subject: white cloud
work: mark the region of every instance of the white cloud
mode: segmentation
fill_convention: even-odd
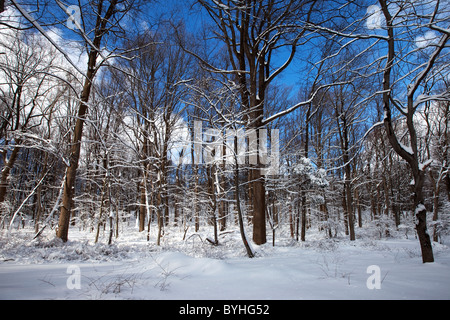
[[[431,45],[437,43],[438,39],[438,37],[434,31],[427,31],[426,33],[422,35],[415,38],[415,43],[418,48],[422,48],[421,49]]]
[[[372,30],[375,29],[379,29],[382,27],[384,19],[381,13],[381,8],[377,5],[372,5],[368,7],[366,12],[368,16],[366,22],[366,24],[367,28]]]
[[[61,27],[52,27],[45,32],[54,42],[58,47],[66,53],[69,58],[77,67],[77,68],[83,72],[85,72],[87,68],[88,57],[84,47],[79,42],[67,39]],[[65,67],[71,69],[70,65],[67,61],[63,62],[66,59],[61,56],[61,63],[65,65]],[[42,34],[42,41],[47,41]]]

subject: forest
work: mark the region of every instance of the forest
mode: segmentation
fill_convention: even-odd
[[[3,245],[16,233],[30,233],[28,241],[51,236],[69,245],[73,232],[86,234],[92,243],[114,245],[134,229],[153,246],[160,247],[173,236],[180,242],[200,238],[210,250],[220,249],[224,234],[236,231],[239,247],[247,258],[257,257],[255,246],[276,246],[283,239],[305,244],[310,238],[358,240],[362,236],[377,240],[393,238],[414,239],[424,263],[436,261],[433,248],[450,234],[450,4],[448,0],[381,0],[377,1],[311,0],[202,0],[174,1],[106,0],[67,1],[57,0],[7,0],[0,3],[0,233]]]

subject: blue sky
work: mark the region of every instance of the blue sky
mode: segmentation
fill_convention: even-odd
[[[191,6],[194,1],[164,0],[158,0],[154,2],[147,2],[139,15],[128,15],[123,18],[122,25],[131,32],[135,32],[135,27],[150,28],[154,28],[154,24],[161,15],[164,19],[174,22],[181,16],[184,20],[188,31],[194,34],[198,34],[204,26],[209,23],[208,15],[203,11],[199,5]],[[276,79],[275,83],[281,84],[292,87],[290,97],[294,100],[298,99],[298,93],[302,85],[308,81],[307,77],[311,77],[315,74],[306,72],[311,66],[306,64],[305,60],[311,52],[311,50],[316,50],[317,42],[300,46],[297,50],[297,56],[287,69],[282,72]],[[63,24],[56,24],[58,25],[46,28],[47,32],[69,55],[72,60],[81,68],[85,68],[86,64],[86,54],[81,54],[82,48],[79,43],[80,37],[76,30],[70,30]],[[382,34],[385,32],[379,28],[385,22],[377,14],[378,7],[372,4],[368,1],[367,6],[361,5],[360,9],[361,17],[367,12],[376,13],[368,22],[366,33],[372,33]],[[435,41],[433,30],[428,32],[418,33],[415,39],[411,39],[411,44],[422,48]],[[42,7],[41,10],[47,10],[46,14],[50,17],[57,17],[62,23],[68,20],[67,14],[60,8],[55,3],[53,7]],[[278,50],[277,55],[272,60],[274,68],[281,65],[286,59],[289,53],[287,48],[282,50]],[[69,5],[77,4],[79,2],[74,0],[69,0],[64,4]],[[82,4],[86,2],[82,0]],[[211,44],[213,40],[209,40]],[[317,61],[317,57],[313,58]],[[108,50],[104,52],[107,54]]]

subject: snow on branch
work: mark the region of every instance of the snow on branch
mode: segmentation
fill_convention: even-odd
[[[296,110],[301,107],[309,104],[313,102],[316,96],[320,91],[324,89],[327,90],[332,87],[334,86],[338,86],[347,84],[351,83],[351,79],[347,81],[343,81],[319,86],[311,96],[309,99],[296,104],[293,106],[289,108],[279,112],[269,117],[262,120],[262,125],[266,125],[271,122]]]
[[[77,66],[70,58],[68,54],[51,38],[37,21],[24,9],[20,6],[16,0],[10,0],[13,4],[22,15],[27,20],[49,41],[64,57],[83,77],[86,77],[85,73],[80,70]]]

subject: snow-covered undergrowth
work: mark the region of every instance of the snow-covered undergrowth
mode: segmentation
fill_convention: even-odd
[[[327,239],[320,233],[309,230],[307,241],[299,243],[290,239],[287,229],[278,231],[276,245],[272,246],[270,236],[266,245],[253,246],[257,257],[251,260],[247,257],[237,229],[230,229],[219,235],[219,246],[212,246],[205,238],[212,233],[206,228],[200,233],[187,232],[184,242],[179,228],[166,228],[161,246],[156,246],[153,236],[147,241],[145,232],[140,233],[133,229],[121,230],[120,236],[110,245],[106,245],[106,234],[97,244],[93,244],[94,234],[73,229],[69,235],[70,241],[63,243],[54,238],[54,233],[48,232],[38,239],[34,239],[32,230],[13,231],[8,237],[6,233],[0,233],[0,299],[244,299],[450,299],[450,249],[444,244],[434,243],[435,263],[422,264],[419,244],[412,234],[408,239],[399,236],[375,240],[360,231],[356,241],[350,241],[342,237]],[[376,266],[379,274],[373,274],[369,266]],[[373,281],[378,281],[379,289],[371,289]]]

